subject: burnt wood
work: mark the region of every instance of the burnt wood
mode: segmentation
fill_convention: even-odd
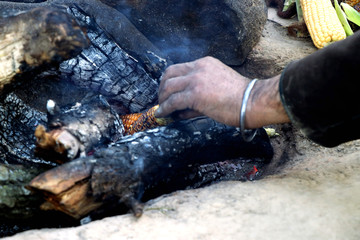
[[[231,159],[241,157],[251,159],[256,159],[260,162],[270,161],[273,151],[266,133],[263,129],[259,130],[257,135],[251,143],[244,142],[238,129],[221,124],[207,118],[198,118],[193,120],[177,122],[165,127],[160,127],[123,138],[109,147],[96,152],[91,156],[77,159],[50,170],[38,176],[30,182],[28,188],[34,191],[42,193],[47,201],[43,206],[44,209],[56,209],[76,218],[81,218],[103,205],[116,207],[119,203],[125,204],[137,216],[141,216],[142,212],[141,200],[144,194],[161,185],[172,186],[168,190],[179,190],[182,186],[177,184],[185,180],[186,175],[201,164],[212,163],[225,159]]]
[[[73,18],[67,14],[56,9],[38,8],[19,15],[0,19],[0,93],[4,96],[4,88],[11,85],[12,89],[16,86],[14,82],[21,79],[28,78],[41,71],[55,65],[78,54],[87,44],[87,40],[85,35]]]
[[[47,133],[45,127],[39,125],[34,133],[37,138],[37,146],[35,150],[36,155],[53,162],[61,163],[83,156],[98,147],[104,147],[108,144],[115,141],[124,135],[124,128],[120,118],[103,96],[100,95],[88,94],[83,100],[72,105],[61,108],[56,105],[49,109],[47,120],[50,133]]]
[[[91,42],[90,46],[75,57],[62,63],[59,68],[62,78],[83,89],[91,90],[100,94],[107,98],[112,102],[123,106],[123,108],[132,113],[142,111],[155,105],[157,101],[157,91],[160,81],[158,78],[153,78],[154,73],[147,71],[140,58],[136,58],[137,55],[131,55],[111,38],[97,23],[80,5],[72,4],[67,9],[68,13],[72,15],[76,18],[80,25],[87,29],[87,34]],[[142,42],[141,38],[136,41],[133,39],[135,43],[139,43],[139,53],[142,57]],[[130,33],[123,32],[123,35],[130,34]],[[167,61],[163,62],[167,67]],[[127,24],[126,22],[121,24]]]
[[[138,216],[141,212],[141,205],[138,200],[146,200],[164,193],[185,188],[185,184],[196,187],[218,180],[212,177],[214,172],[208,173],[206,169],[218,168],[211,163],[229,159],[250,165],[260,166],[268,160],[271,150],[265,152],[263,157],[247,156],[246,152],[255,152],[265,150],[269,144],[267,138],[262,131],[260,140],[250,150],[238,146],[251,146],[242,142],[236,129],[225,130],[224,126],[207,120],[200,125],[199,120],[179,123],[122,139],[112,144],[108,150],[93,148],[98,144],[107,144],[116,140],[118,136],[112,134],[118,130],[114,123],[117,114],[138,112],[153,106],[157,100],[156,94],[159,83],[159,78],[164,68],[173,61],[167,56],[168,50],[151,39],[151,34],[145,36],[137,23],[146,11],[139,10],[139,14],[127,15],[127,9],[108,5],[96,0],[51,0],[47,1],[24,1],[20,3],[0,1],[0,14],[8,17],[0,21],[3,26],[14,26],[14,32],[31,40],[27,48],[42,50],[43,39],[51,39],[60,52],[52,56],[50,45],[46,53],[40,55],[41,62],[30,61],[21,66],[19,71],[11,69],[10,75],[16,72],[9,84],[5,83],[0,99],[0,159],[4,166],[19,164],[24,172],[30,171],[24,183],[17,177],[16,189],[22,189],[27,179],[35,177],[38,173],[29,170],[35,168],[40,173],[57,165],[34,155],[35,141],[34,130],[40,124],[53,131],[58,126],[65,127],[74,123],[91,126],[89,115],[81,123],[81,111],[67,112],[73,114],[71,119],[62,112],[62,116],[46,114],[46,100],[53,99],[63,109],[70,110],[77,102],[82,103],[88,92],[93,96],[102,95],[103,100],[100,99],[86,110],[98,116],[105,116],[103,121],[110,121],[110,126],[100,122],[104,127],[99,135],[93,135],[90,128],[86,129],[87,134],[82,142],[84,153],[88,155],[95,151],[93,156],[84,157],[53,170],[58,172],[59,179],[48,178],[50,184],[66,180],[69,174],[69,186],[74,186],[55,193],[39,191],[47,196],[55,196],[55,204],[44,204],[45,209],[56,208],[56,201],[64,201],[69,195],[72,202],[67,202],[65,212],[78,218],[92,212],[108,207],[113,210],[119,201],[130,207]],[[221,18],[216,13],[229,12],[237,26],[253,26],[257,29],[242,31],[244,38],[237,38],[236,47],[241,46],[241,51],[231,58],[243,58],[255,42],[249,43],[249,39],[257,39],[261,31],[261,19],[266,20],[262,5],[246,9],[247,13],[234,14],[235,8],[240,9],[239,2],[263,2],[260,0],[246,0],[242,1],[226,1],[230,8],[207,12],[221,22]],[[17,203],[23,204],[23,199],[29,199],[22,207],[29,210],[25,215],[30,217],[38,206],[38,200],[41,194],[30,195],[29,191],[22,192],[14,190],[2,199],[11,199],[15,210],[0,205],[1,215],[7,219],[13,216],[20,219],[22,214],[13,214],[22,210]],[[59,38],[52,39],[58,32],[68,35],[74,30],[83,41],[84,46],[67,44],[68,38],[58,43]],[[209,50],[226,52],[231,41],[224,41],[221,33],[216,35],[223,45],[215,45]],[[71,133],[79,142],[83,135],[75,128]],[[163,147],[163,155],[158,151],[149,151],[151,147]],[[121,179],[122,167],[129,170],[132,176],[124,174]],[[152,165],[156,158],[161,159],[162,166]],[[109,177],[125,182],[122,187]],[[171,34],[174,29],[170,26],[166,26],[167,34]],[[261,16],[254,25],[251,16]],[[149,170],[137,168],[137,164],[144,164]],[[149,174],[157,171],[158,177],[151,178]],[[176,158],[183,166],[169,161]],[[196,56],[209,55],[207,51]],[[119,171],[112,172],[108,165]],[[229,179],[242,179],[240,175]],[[184,142],[176,141],[178,135]],[[36,203],[29,198],[34,196]],[[11,186],[10,181],[3,184]],[[228,64],[235,63],[229,59]],[[149,18],[148,27],[152,24]],[[84,37],[83,29],[88,36]],[[212,5],[219,1],[211,1]],[[165,44],[170,47],[169,40]],[[244,175],[248,168],[244,167]]]

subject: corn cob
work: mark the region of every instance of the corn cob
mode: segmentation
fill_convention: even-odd
[[[346,3],[353,7],[354,6],[359,3],[360,3],[360,0],[345,0],[345,4]]]
[[[129,114],[121,116],[120,117],[122,120],[124,127],[125,131],[125,135],[131,135],[137,132],[143,131],[149,129],[159,126],[163,126],[169,124],[173,120],[169,118],[156,118],[155,116],[155,112],[159,105],[156,105],[145,112],[143,113],[137,113]]]
[[[143,113],[132,113],[134,114],[129,114],[120,116],[120,117],[122,120],[126,135],[129,134],[129,131],[134,123],[135,122],[139,119],[139,117],[143,115]]]
[[[360,2],[355,5],[353,7],[356,11],[360,12]]]
[[[311,37],[315,46],[318,48],[322,48],[331,42],[341,40],[347,37],[344,29],[340,21],[337,16],[335,9],[332,5],[330,0],[300,0],[301,6],[303,13],[304,19]]]

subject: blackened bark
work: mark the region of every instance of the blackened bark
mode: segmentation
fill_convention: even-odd
[[[35,146],[35,139],[34,135],[35,127],[39,124],[46,124],[47,121],[46,114],[31,107],[15,94],[11,93],[6,96],[4,100],[1,101],[0,108],[0,159],[2,163],[13,164],[21,164],[28,165],[27,163],[47,163],[39,158],[34,158],[33,153]]]
[[[123,13],[99,1],[88,1],[84,2],[80,2],[76,4],[77,8],[85,13],[93,19],[99,27],[103,29],[110,38],[111,38],[129,53],[139,60],[146,70],[154,78],[159,78],[167,66],[172,64],[171,60],[151,42],[145,37]],[[94,6],[96,3],[96,9]],[[104,14],[105,11],[108,14]]]
[[[78,54],[87,44],[87,40],[84,34],[73,18],[67,14],[57,9],[38,8],[12,17],[0,19],[0,87],[0,91],[4,96],[4,88],[10,86],[15,87],[15,82],[25,77],[30,78],[41,71],[55,65]]]
[[[141,215],[141,206],[140,201],[145,191],[149,191],[165,181],[169,183],[183,180],[175,178],[183,177],[182,173],[190,171],[200,164],[217,162],[222,159],[228,159],[242,157],[256,159],[260,161],[267,161],[271,159],[273,151],[265,132],[262,128],[251,143],[244,142],[239,131],[235,128],[229,127],[206,118],[200,118],[193,120],[174,123],[168,126],[158,128],[123,138],[109,148],[98,151],[92,156],[78,159],[55,168],[44,173],[35,178],[29,185],[31,189],[43,192],[48,202],[47,207],[51,204],[55,209],[60,210],[76,218],[80,218],[104,204],[108,206],[120,202],[132,209],[137,216]],[[178,190],[180,186],[174,185],[171,190]]]
[[[81,101],[68,107],[61,109],[56,105],[49,109],[48,120],[48,124],[50,132],[46,133],[42,127],[38,127],[35,133],[37,140],[37,146],[36,150],[37,154],[47,160],[54,162],[63,162],[74,159],[81,156],[84,156],[96,147],[103,147],[123,136],[124,131],[122,122],[117,113],[111,107],[104,97],[100,95],[94,95],[90,94]]]
[[[68,8],[68,13],[74,15],[78,22],[87,29],[87,34],[91,42],[90,46],[73,59],[66,61],[61,64],[59,69],[64,79],[68,79],[77,86],[86,89],[90,89],[99,93],[122,105],[131,112],[138,112],[154,106],[157,100],[157,91],[159,84],[159,79],[155,79],[145,70],[140,62],[132,56],[127,53],[107,35],[105,31],[99,27],[97,23],[77,6],[73,5]]]

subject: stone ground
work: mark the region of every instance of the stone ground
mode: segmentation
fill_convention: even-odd
[[[270,165],[267,177],[251,182],[223,182],[207,187],[193,190],[179,191],[169,195],[161,197],[147,203],[143,216],[138,219],[129,214],[120,216],[110,217],[77,227],[60,229],[44,229],[27,231],[4,239],[15,240],[45,239],[49,240],[66,239],[82,240],[103,239],[111,240],[132,239],[255,239],[297,240],[304,239],[345,240],[360,239],[360,141],[355,141],[343,144],[335,148],[327,149],[310,142],[298,132],[289,126],[275,126],[281,135],[272,139],[275,151],[274,161]],[[285,56],[281,57],[279,52],[278,62],[273,62],[275,67],[283,65],[288,61],[300,57],[296,52],[315,51],[308,39],[300,41],[289,38],[287,42],[295,41],[300,47],[293,49],[287,45],[284,49],[289,53]],[[279,24],[272,10],[269,14],[269,20],[264,32],[263,42],[278,44],[276,39],[269,40],[269,31],[276,36],[276,31],[286,31],[281,25],[288,24],[286,21]],[[252,56],[259,55],[264,47],[258,46]],[[293,52],[294,56],[288,57]]]

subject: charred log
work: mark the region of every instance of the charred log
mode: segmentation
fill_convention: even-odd
[[[25,165],[29,167],[34,167],[40,165],[44,167],[54,166],[54,164],[41,158],[35,156],[34,153],[36,139],[33,133],[38,125],[43,125],[48,128],[48,117],[46,106],[47,100],[52,99],[60,106],[67,110],[77,102],[81,102],[88,93],[67,82],[60,79],[57,71],[47,71],[32,79],[25,81],[9,94],[0,101],[0,159],[1,163],[12,164],[18,164]]]
[[[74,226],[75,222],[71,218],[53,211],[41,211],[39,207],[43,201],[41,196],[33,194],[28,190],[25,187],[34,177],[45,170],[41,168],[31,167],[26,167],[22,165],[18,165],[0,164],[0,238],[14,234],[18,232],[36,228],[47,227],[58,227],[60,218],[64,226]]]
[[[0,91],[3,92],[5,87],[10,85],[14,88],[14,82],[24,77],[27,72],[32,74],[25,77],[30,77],[34,74],[57,64],[76,55],[88,44],[85,35],[75,21],[67,14],[59,10],[53,9],[38,8],[16,16],[0,19]]]
[[[141,110],[153,105],[156,100],[156,92],[158,85],[158,81],[153,79],[138,63],[138,61],[129,55],[110,39],[102,29],[86,15],[73,6],[67,10],[77,17],[77,21],[84,27],[88,29],[89,38],[92,42],[91,46],[83,51],[79,56],[61,64],[59,70],[45,71],[38,75],[28,79],[17,86],[14,92],[6,96],[0,103],[0,140],[0,157],[3,162],[18,163],[45,162],[33,155],[35,139],[33,135],[36,126],[40,124],[46,126],[48,122],[45,106],[48,99],[53,99],[62,106],[69,104],[74,105],[76,101],[81,102],[85,92],[93,91],[104,95],[117,112],[123,113]],[[94,140],[86,139],[87,145],[82,147],[87,150],[89,145],[93,144]],[[105,117],[103,121],[112,119]],[[115,134],[112,138],[116,138]]]
[[[45,159],[59,163],[74,159],[81,156],[84,156],[96,147],[103,146],[112,142],[123,136],[124,131],[122,122],[117,113],[111,107],[107,101],[102,96],[96,95],[89,95],[81,101],[69,107],[61,109],[51,100],[48,101],[48,125],[51,132],[46,132],[45,126],[39,125],[34,133],[37,139],[37,147],[35,150],[38,156],[41,156]]]
[[[46,114],[31,107],[15,94],[13,93],[7,95],[0,105],[0,159],[2,163],[11,164],[21,164],[28,165],[27,163],[46,163],[42,160],[34,157],[33,151],[35,147],[35,139],[33,135],[35,128],[38,124],[46,124],[47,121]]]
[[[133,210],[136,216],[141,216],[141,199],[144,193],[153,189],[165,181],[168,186],[172,182],[179,182],[183,176],[181,173],[188,172],[199,164],[212,163],[220,160],[240,157],[256,159],[260,161],[267,161],[273,156],[272,148],[265,132],[262,128],[252,143],[248,143],[242,140],[241,135],[237,129],[220,124],[205,118],[200,118],[192,121],[176,122],[166,127],[162,127],[125,137],[109,148],[100,150],[92,156],[78,159],[57,167],[38,176],[29,184],[29,188],[43,193],[47,201],[43,207],[47,209],[51,208],[59,210],[76,218],[80,218],[104,205],[123,203]],[[174,185],[172,191],[179,190],[178,186]]]
[[[88,15],[80,8],[72,4],[68,9],[69,14],[73,15],[81,25],[87,29],[87,34],[92,44],[76,57],[61,64],[59,69],[64,79],[67,79],[79,87],[92,90],[99,93],[115,102],[119,103],[131,112],[139,112],[155,105],[157,100],[156,94],[159,84],[159,80],[152,78],[150,74],[142,67],[141,62],[134,57],[130,55],[108,36],[106,32]]]
[[[150,73],[153,78],[159,78],[167,66],[172,64],[171,60],[151,42],[134,25],[123,13],[99,1],[87,1],[85,2],[80,2],[75,5],[80,11],[94,19],[97,25],[107,33],[108,37],[112,38],[116,42],[130,54],[140,61],[148,73]],[[113,22],[115,24],[109,24],[109,22]],[[95,4],[97,8],[93,8]],[[105,12],[108,14],[103,14]]]

